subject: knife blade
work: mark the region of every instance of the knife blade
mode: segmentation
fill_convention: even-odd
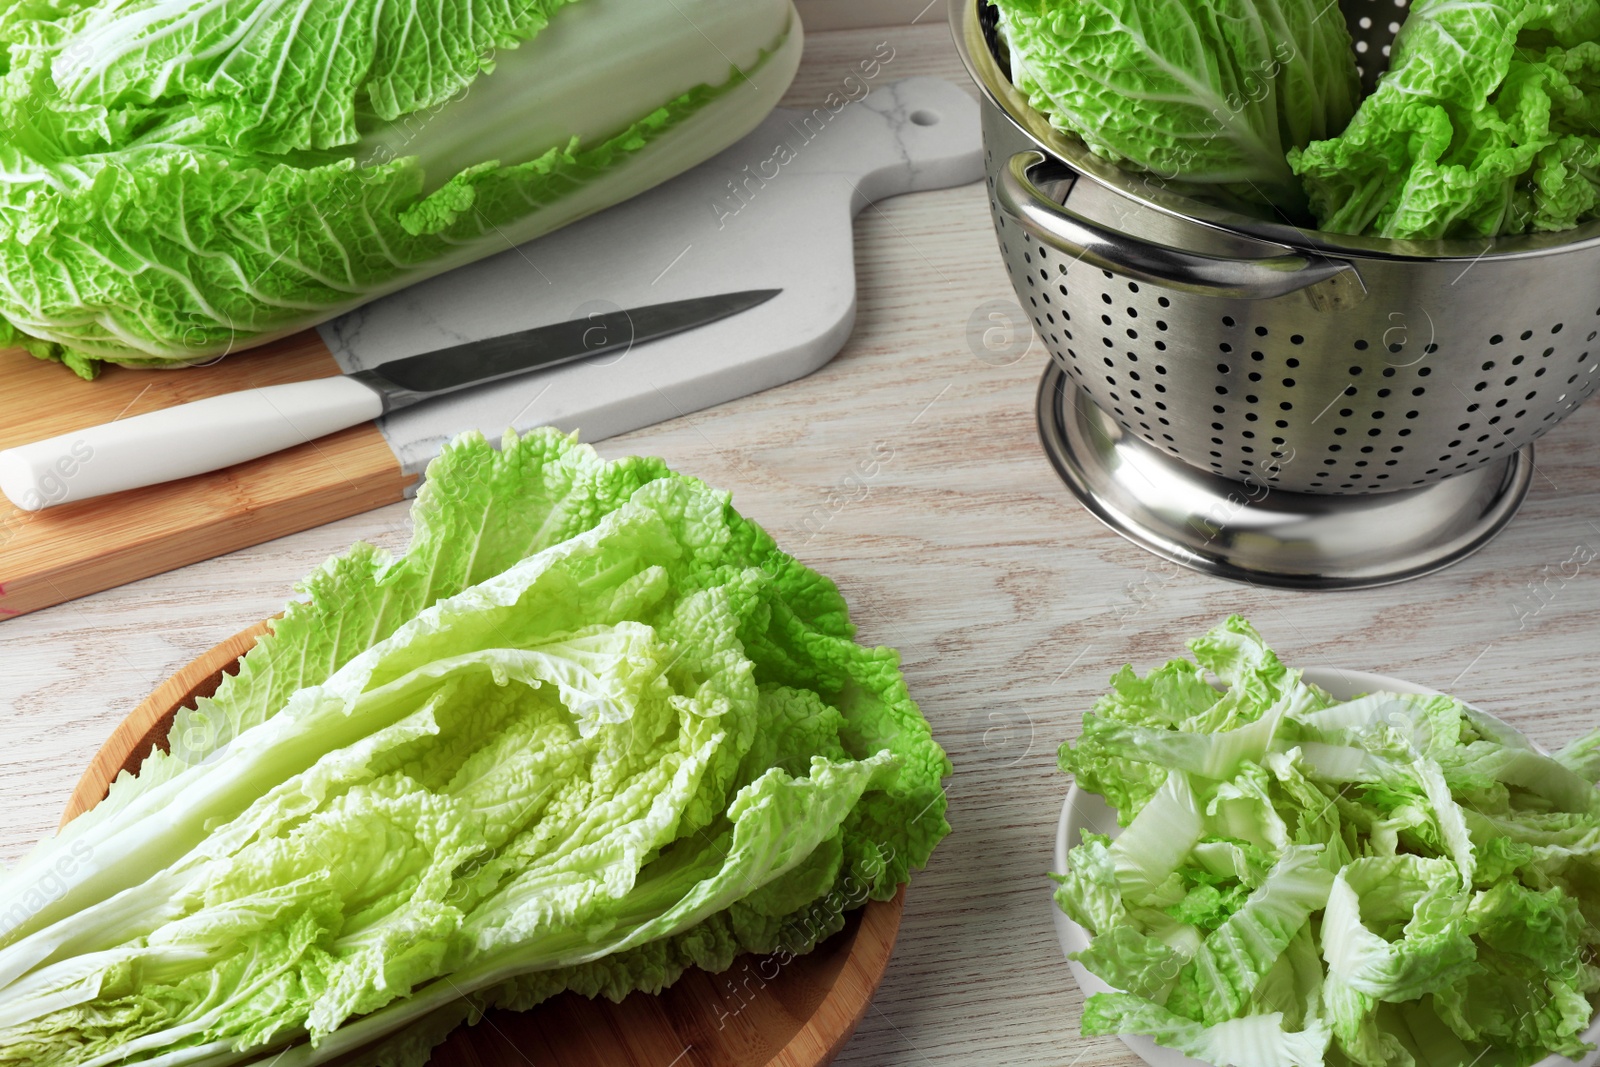
[[[30,511],[205,473],[270,454],[443,395],[594,356],[621,351],[734,316],[773,299],[782,290],[768,289],[726,293],[597,314],[399,359],[349,374],[229,393],[72,432],[0,452],[0,491],[19,509]]]
[[[392,361],[347,376],[376,390],[384,401],[384,413],[453,392],[580,359],[626,349],[733,316],[773,299],[781,290],[769,289],[734,292],[603,313],[464,344]]]

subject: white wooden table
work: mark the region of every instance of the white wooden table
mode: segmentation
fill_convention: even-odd
[[[900,648],[911,688],[958,768],[950,782],[952,833],[913,885],[896,956],[874,1007],[839,1062],[850,1067],[1117,1064],[1136,1063],[1117,1040],[1077,1037],[1080,996],[1057,949],[1050,922],[1050,842],[1066,786],[1054,757],[1118,665],[1149,668],[1180,652],[1184,641],[1233,611],[1246,614],[1293,664],[1333,664],[1397,675],[1458,693],[1552,746],[1600,721],[1589,700],[1600,682],[1598,565],[1562,568],[1580,546],[1593,558],[1600,541],[1600,406],[1581,410],[1541,443],[1534,487],[1517,521],[1481,554],[1442,574],[1390,589],[1334,594],[1286,593],[1224,583],[1165,564],[1104,529],[1059,484],[1037,444],[1032,402],[1046,356],[1037,345],[1009,366],[975,356],[968,320],[985,301],[1011,299],[979,186],[899,198],[865,211],[857,225],[860,313],[854,337],[836,361],[809,379],[598,445],[605,456],[649,452],[722,488],[795,554],[840,581],[865,640]],[[226,636],[279,609],[297,579],[359,537],[399,551],[408,537],[407,507],[398,505],[0,624],[0,855],[11,860],[54,825],[80,771],[117,721],[167,675]],[[813,34],[805,68],[788,104],[814,106],[881,40],[897,49],[885,75],[936,74],[964,81],[937,6],[917,26]],[[889,455],[864,482],[857,463]]]

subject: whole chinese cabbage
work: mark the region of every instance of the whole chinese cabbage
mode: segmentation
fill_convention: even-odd
[[[1600,214],[1600,3],[1590,0],[1489,0],[1467,4],[1450,0],[1416,0],[1393,47],[1391,66],[1343,133],[1290,156],[1296,172],[1303,180],[1322,230],[1414,239],[1477,237],[1566,229]]]
[[[950,767],[903,683],[893,651],[858,646],[835,585],[784,554],[720,494],[649,459],[606,462],[562,435],[538,431],[494,450],[474,435],[452,444],[433,465],[416,504],[414,545],[398,560],[362,544],[324,566],[215,696],[178,715],[162,752],[0,880],[0,1063],[12,1067],[274,1063],[420,1064],[451,1028],[495,1005],[525,1007],[564,989],[611,996],[664,987],[690,965],[723,970],[738,952],[804,951],[841,926],[845,909],[891,895],[947,831],[941,780]]]
[[[92,377],[100,361],[165,366],[196,362],[304,328],[390,291],[545,233],[664,181],[730,145],[760,122],[786,88],[798,62],[802,35],[789,0],[171,0],[12,0],[0,10],[0,338]]]
[[[1355,109],[1360,89],[1350,39],[1337,7],[1328,0],[994,0],[1010,57],[1013,83],[1055,128],[1077,135],[1095,153],[1132,168],[1190,182],[1225,186],[1262,204],[1300,198],[1286,158],[1287,150],[1339,132]]]
[[[1064,912],[1093,935],[1076,960],[1119,992],[1090,995],[1081,1021],[1085,1034],[1140,1034],[1221,1067],[1467,1067],[1486,1063],[1528,1065],[1552,1053],[1581,1057],[1600,982],[1600,794],[1594,789],[1600,730],[1550,758],[1535,751],[1520,734],[1448,697],[1374,694],[1341,703],[1282,664],[1248,624],[1235,617],[1190,645],[1194,654],[1139,677],[1125,667],[1085,721],[1082,738],[1060,750],[1061,768],[1114,805],[1124,830],[1114,838],[1091,834],[1071,850],[1055,896]]]

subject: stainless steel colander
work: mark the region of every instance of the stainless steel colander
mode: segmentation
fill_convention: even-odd
[[[1008,83],[984,0],[953,0],[957,37],[984,95],[991,203],[1001,251],[1019,298],[1060,368],[1122,430],[1201,470],[1308,494],[1372,494],[1427,485],[1502,460],[1547,432],[1600,385],[1600,225],[1560,234],[1476,241],[1406,242],[1325,234],[1258,219],[1109,164],[1049,127]],[[1382,70],[1405,7],[1401,0],[1344,0],[1343,8],[1368,86]]]

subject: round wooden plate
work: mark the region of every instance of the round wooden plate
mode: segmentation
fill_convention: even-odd
[[[833,1059],[855,1030],[884,974],[899,927],[905,887],[891,901],[870,903],[848,917],[846,927],[811,953],[780,966],[778,957],[741,957],[723,974],[711,975],[694,968],[660,995],[632,994],[619,1004],[564,993],[524,1013],[494,1011],[476,1026],[459,1028],[435,1053],[431,1062],[438,1067],[771,1067],[820,1067]],[[212,693],[267,628],[265,621],[222,642],[168,679],[117,728],[87,768],[69,803],[62,823],[97,805],[120,770],[135,771],[155,746],[163,746],[178,709]]]

